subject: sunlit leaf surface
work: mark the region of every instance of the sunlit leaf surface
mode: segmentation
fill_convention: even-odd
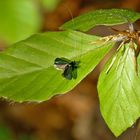
[[[126,44],[124,50],[120,50],[116,55],[116,58],[114,63],[111,69],[110,69],[107,74],[107,70],[112,60],[109,61],[102,72],[99,78],[98,85],[98,89],[100,102],[100,106],[101,112],[107,124],[112,131],[116,136],[118,136],[125,130],[133,124],[140,115],[140,78],[137,74],[135,66],[134,55],[134,50],[133,50],[128,46],[131,44]],[[140,63],[140,61],[137,62]],[[139,69],[140,71],[140,66]]]
[[[106,53],[107,53],[114,43],[110,42],[106,44],[91,44],[90,42],[99,39],[95,36],[88,35],[74,31],[65,31],[63,32],[47,32],[49,33],[35,35],[28,39],[24,41],[18,43],[14,45],[9,48],[4,52],[0,54],[0,96],[7,97],[10,99],[18,101],[41,101],[46,100],[55,95],[65,93],[70,90],[80,82],[88,73],[92,71],[95,66],[96,66]],[[77,79],[68,80],[61,75],[62,71],[57,70],[54,66],[54,60],[58,57],[63,57],[67,58],[71,60],[75,60],[80,61],[80,66],[77,70]]]
[[[100,10],[92,11],[81,15],[73,19],[72,20],[65,23],[61,26],[61,29],[70,29],[82,31],[87,31],[94,27],[98,25],[105,25],[109,26],[114,25],[121,24],[129,22],[134,22],[140,18],[140,13],[135,12],[130,10],[124,9],[102,9]]]

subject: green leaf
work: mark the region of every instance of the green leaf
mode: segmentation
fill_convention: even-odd
[[[31,0],[1,0],[0,3],[0,39],[1,39],[9,43],[13,43],[22,40],[39,31],[40,25],[40,18],[39,11],[37,8],[36,4]]]
[[[62,32],[47,32],[49,33],[35,35],[28,39],[24,41],[18,43],[10,47],[4,52],[0,54],[0,96],[6,97],[13,100],[18,101],[43,101],[48,99],[57,94],[61,94],[65,93],[70,90],[75,86],[89,73],[90,73],[112,46],[114,43],[110,42],[106,44],[102,43],[98,44],[91,44],[91,42],[97,40],[99,37],[84,34],[79,32],[73,31],[66,31]],[[57,70],[54,66],[54,60],[58,57],[63,57],[67,58],[71,60],[75,60],[80,61],[80,66],[77,70],[77,79],[71,80],[67,80],[61,75],[62,71]]]
[[[140,13],[135,12],[130,10],[124,9],[102,9],[100,10],[92,11],[77,17],[73,19],[72,20],[65,23],[59,28],[62,29],[70,29],[82,31],[87,31],[94,27],[98,25],[105,25],[110,26],[114,25],[121,24],[129,22],[134,22],[140,18]]]
[[[110,59],[108,63],[106,65],[99,78],[98,85],[98,90],[100,103],[100,107],[102,115],[107,124],[113,133],[117,136],[118,136],[125,130],[133,124],[140,115],[140,95],[139,97],[140,89],[140,80],[138,76],[137,75],[135,64],[134,50],[133,50],[128,46],[131,44],[126,44],[124,50],[120,50],[115,56],[115,59],[114,58]],[[109,66],[112,61],[112,59],[114,59],[114,63],[111,68],[107,74],[107,70]],[[140,58],[138,62],[139,64],[140,62]]]

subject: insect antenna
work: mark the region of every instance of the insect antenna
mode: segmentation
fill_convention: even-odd
[[[76,36],[75,33],[73,36],[75,35],[75,37],[72,41],[71,44],[72,42],[71,48],[70,46],[71,52],[67,54],[69,54],[67,58],[67,55],[66,57],[62,56],[58,58],[57,57],[54,61],[54,65],[56,69],[61,70],[62,70],[62,74],[61,74],[65,79],[69,80],[76,79],[77,77],[77,70],[79,66],[80,61],[77,61],[76,59],[80,52],[79,51],[79,49],[77,49],[77,45],[78,47],[77,43]],[[73,16],[71,10],[65,5],[63,5],[68,11],[71,16],[73,24],[74,24]],[[75,52],[75,51],[79,53],[77,54]]]
[[[68,12],[72,21],[72,24],[75,25],[74,20],[74,19],[71,9],[65,4],[62,6],[67,9],[65,10],[69,11]]]
[[[82,52],[85,50],[82,50],[82,46],[78,46],[77,43],[76,39],[72,41],[74,41],[74,45],[73,48],[74,46],[73,55],[74,57],[79,55],[79,53],[82,54]],[[67,10],[71,18],[73,26],[75,26],[75,23],[73,14],[70,8],[65,4],[66,5],[63,5]],[[78,61],[80,60],[76,61],[77,65],[79,66],[80,61]],[[79,49],[76,47],[80,47],[80,53],[79,51]],[[80,54],[80,56],[79,59],[81,56]],[[82,40],[81,39],[81,41],[82,41]],[[81,42],[81,44],[82,44],[82,43]],[[78,50],[77,51],[77,49],[78,49]]]

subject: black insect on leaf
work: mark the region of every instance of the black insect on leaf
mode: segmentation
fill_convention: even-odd
[[[74,79],[78,78],[77,77],[77,69],[79,66],[80,61],[72,61],[66,58],[62,58],[64,57],[60,58],[56,58],[54,62],[54,65],[57,69],[62,70],[63,70],[62,76],[69,80]]]

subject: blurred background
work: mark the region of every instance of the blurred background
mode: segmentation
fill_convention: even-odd
[[[121,136],[117,138],[113,135],[106,125],[101,115],[99,108],[98,94],[96,88],[98,77],[102,64],[101,64],[90,74],[74,89],[68,93],[64,95],[53,97],[51,100],[40,103],[31,103],[27,102],[22,104],[16,103],[2,99],[0,101],[0,140],[140,140],[139,131],[137,124],[135,124],[125,132]],[[27,38],[33,34],[39,32],[56,31],[60,25],[69,20],[83,13],[93,10],[104,8],[128,8],[140,12],[140,0],[72,0],[4,0],[0,0],[0,49],[1,51],[7,47],[7,46]]]

